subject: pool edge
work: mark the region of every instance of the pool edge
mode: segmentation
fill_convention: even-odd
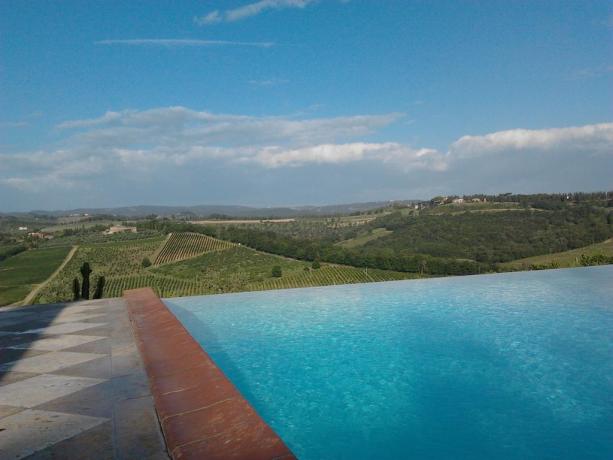
[[[155,406],[170,455],[174,460],[203,458],[212,459],[292,459],[296,458],[283,441],[257,413],[220,369],[215,364],[206,352],[192,337],[182,324],[160,299],[151,288],[142,288],[124,292],[134,336],[147,372]]]

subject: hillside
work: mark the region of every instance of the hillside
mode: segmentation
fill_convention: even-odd
[[[521,258],[578,248],[610,238],[613,234],[613,226],[604,211],[587,206],[575,207],[568,206],[558,210],[525,209],[509,210],[499,210],[495,212],[430,213],[406,216],[396,213],[381,217],[372,223],[393,233],[366,243],[363,247],[363,251],[390,250],[414,254],[425,254],[435,257],[448,257],[473,260],[478,262],[493,263],[506,262]]]
[[[525,258],[513,261],[503,264],[503,268],[518,269],[528,269],[534,266],[557,266],[561,268],[568,267],[576,267],[581,265],[581,256],[596,256],[601,255],[609,257],[613,257],[613,238],[606,241],[571,250],[549,254]]]

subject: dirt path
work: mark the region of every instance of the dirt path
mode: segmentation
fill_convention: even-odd
[[[33,301],[36,296],[49,282],[53,280],[72,258],[76,252],[79,246],[77,245],[72,247],[71,251],[68,254],[60,266],[42,283],[35,286],[33,290],[29,293],[23,301],[18,302],[12,305],[29,305]]]

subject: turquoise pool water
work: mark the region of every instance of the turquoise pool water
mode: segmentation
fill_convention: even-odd
[[[613,451],[613,266],[381,283],[170,299],[166,303],[262,416],[302,460],[339,459],[612,459]]]

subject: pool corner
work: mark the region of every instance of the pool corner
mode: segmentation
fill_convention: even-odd
[[[171,458],[178,459],[291,459],[296,458],[283,441],[257,413],[174,315],[150,288],[124,291],[132,327],[147,373],[158,416]]]

